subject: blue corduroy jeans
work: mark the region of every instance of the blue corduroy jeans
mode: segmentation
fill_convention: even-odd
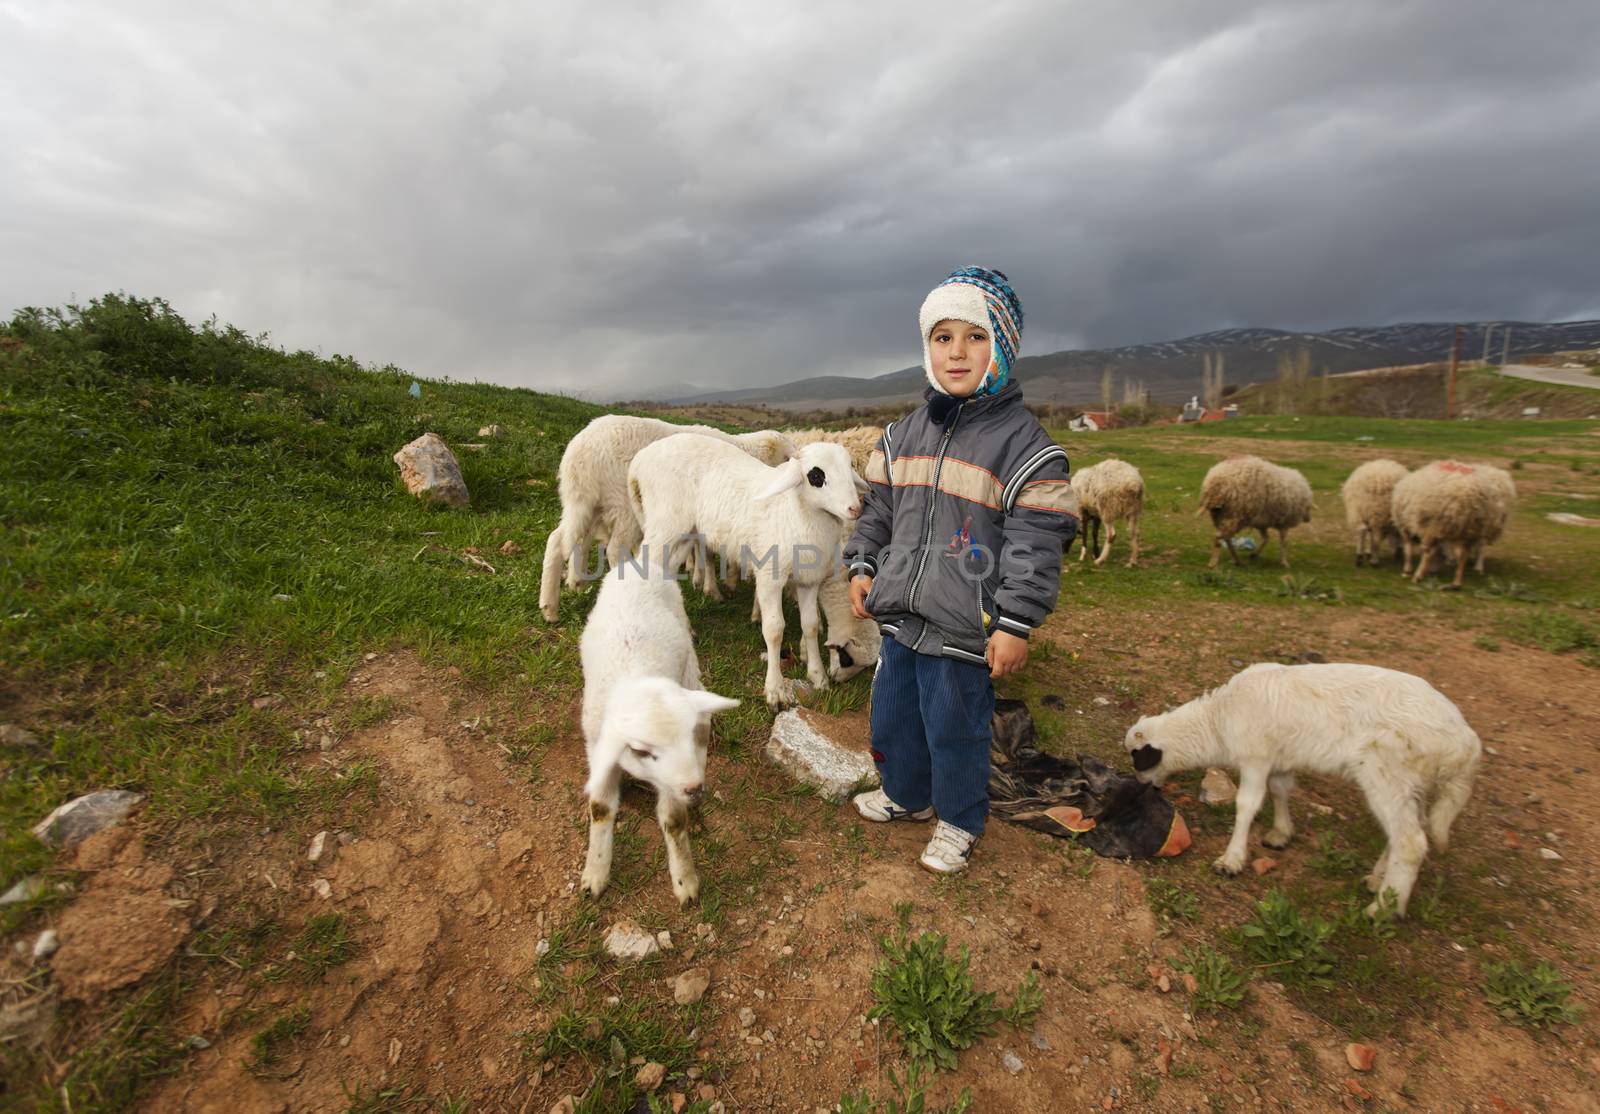
[[[914,812],[932,805],[941,820],[978,836],[983,833],[988,812],[991,732],[995,695],[987,666],[917,653],[885,635],[872,687],[870,720],[873,752],[885,792],[896,805]]]

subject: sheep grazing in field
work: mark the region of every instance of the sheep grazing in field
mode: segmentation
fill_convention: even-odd
[[[1402,541],[1392,519],[1392,496],[1395,485],[1410,472],[1406,467],[1388,458],[1364,462],[1352,472],[1341,488],[1348,524],[1357,534],[1355,565],[1359,567],[1364,563],[1378,565],[1378,550],[1383,540],[1393,540],[1396,557],[1401,553]]]
[[[1241,530],[1255,529],[1261,534],[1261,549],[1265,549],[1269,528],[1278,530],[1281,567],[1288,568],[1287,530],[1311,520],[1313,501],[1310,485],[1302,474],[1293,469],[1273,464],[1254,456],[1246,455],[1224,459],[1209,470],[1202,483],[1200,513],[1209,512],[1215,531],[1208,568],[1218,564],[1221,547],[1225,544],[1235,564],[1241,563],[1233,545],[1233,538]]]
[[[1140,541],[1139,524],[1144,494],[1144,481],[1137,467],[1117,459],[1109,459],[1072,473],[1071,485],[1078,499],[1083,527],[1080,536],[1082,547],[1080,561],[1087,558],[1092,545],[1099,549],[1098,535],[1102,521],[1106,529],[1105,543],[1094,562],[1098,567],[1108,559],[1116,533],[1115,522],[1120,519],[1127,519],[1131,550],[1127,567],[1137,567]]]
[[[782,597],[785,584],[794,583],[802,626],[802,646],[810,682],[818,690],[829,685],[818,646],[818,588],[839,567],[841,530],[859,516],[865,482],[851,470],[848,452],[841,446],[823,441],[804,446],[794,459],[774,468],[761,464],[733,446],[701,437],[681,434],[655,443],[638,452],[628,474],[630,497],[643,527],[647,559],[675,575],[697,540],[726,560],[735,560],[754,577],[768,659],[764,696],[771,707],[793,703],[792,691],[783,681],[780,658],[784,621]],[[711,565],[706,553],[701,565]]]
[[[1448,546],[1455,554],[1456,570],[1451,589],[1460,590],[1468,562],[1476,556],[1480,571],[1484,548],[1501,537],[1515,502],[1515,488],[1508,474],[1496,467],[1438,460],[1406,476],[1395,485],[1393,496],[1393,517],[1404,546],[1403,573],[1419,583],[1433,563],[1434,556]],[[1414,575],[1411,571],[1413,556],[1418,558]]]
[[[828,441],[845,447],[849,453],[853,470],[864,477],[866,473],[868,459],[882,437],[883,426],[857,426],[842,430],[834,431],[814,428],[800,431],[786,430],[785,435],[798,447],[819,441]]]
[[[657,817],[666,845],[669,871],[677,901],[684,906],[698,896],[699,882],[688,841],[688,808],[699,801],[703,791],[711,714],[736,707],[740,701],[704,691],[678,584],[669,578],[648,578],[624,565],[606,576],[580,641],[584,687],[582,719],[588,761],[589,841],[581,887],[597,897],[609,882],[615,822],[623,773],[650,784],[658,794]]]
[[[592,421],[566,445],[558,471],[558,487],[562,510],[561,519],[549,536],[544,550],[539,605],[547,622],[558,620],[560,585],[564,574],[568,588],[578,588],[581,567],[592,541],[603,542],[609,567],[616,568],[624,555],[637,549],[643,534],[628,502],[626,480],[628,467],[640,448],[670,436],[692,433],[733,444],[765,464],[776,465],[795,456],[796,448],[784,435],[768,430],[733,436],[708,426],[683,426],[652,418],[606,414]]]
[[[1213,864],[1218,872],[1235,876],[1245,866],[1250,825],[1270,788],[1273,800],[1273,825],[1262,842],[1273,849],[1287,846],[1294,829],[1288,803],[1296,771],[1341,776],[1355,781],[1387,837],[1387,846],[1367,878],[1367,888],[1381,897],[1366,908],[1369,916],[1381,912],[1383,895],[1393,890],[1395,913],[1404,916],[1420,864],[1429,849],[1445,851],[1452,823],[1469,798],[1481,754],[1481,742],[1454,704],[1421,678],[1393,670],[1359,664],[1282,665],[1263,663],[1244,669],[1223,686],[1168,713],[1141,718],[1126,733],[1125,742],[1140,780],[1157,784],[1179,771],[1212,766],[1238,769],[1235,827],[1226,850]]]

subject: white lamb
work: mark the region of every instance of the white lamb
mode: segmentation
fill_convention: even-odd
[[[650,784],[658,793],[657,818],[663,833],[674,892],[681,906],[698,897],[699,881],[688,842],[688,808],[700,800],[703,790],[711,714],[738,706],[739,701],[704,691],[679,586],[671,578],[647,578],[625,565],[606,575],[579,644],[585,684],[582,717],[589,771],[586,787],[590,816],[589,844],[581,884],[586,892],[597,897],[609,882],[615,822],[623,773]]]
[[[1087,558],[1091,545],[1091,533],[1097,536],[1102,522],[1107,530],[1104,545],[1094,562],[1097,567],[1108,559],[1116,533],[1115,522],[1119,519],[1127,519],[1131,548],[1127,567],[1137,567],[1140,541],[1139,522],[1144,494],[1144,481],[1138,469],[1127,462],[1112,458],[1075,472],[1071,475],[1071,485],[1078,498],[1083,527],[1080,533],[1082,548],[1080,561]]]
[[[1341,487],[1348,525],[1358,533],[1355,562],[1358,567],[1365,563],[1378,565],[1378,549],[1384,540],[1393,540],[1397,556],[1402,544],[1392,518],[1392,498],[1395,485],[1410,472],[1405,466],[1388,459],[1378,459],[1365,462],[1356,468]]]
[[[1264,662],[1243,670],[1223,686],[1165,714],[1141,718],[1126,733],[1125,742],[1140,780],[1159,784],[1174,772],[1215,765],[1239,770],[1235,827],[1225,853],[1214,862],[1215,870],[1233,876],[1245,866],[1250,826],[1270,787],[1273,799],[1273,827],[1262,840],[1267,847],[1282,848],[1294,833],[1287,800],[1297,771],[1343,776],[1359,784],[1388,844],[1367,878],[1368,889],[1380,895],[1393,890],[1396,912],[1403,916],[1430,838],[1435,851],[1446,850],[1451,825],[1469,798],[1481,753],[1481,742],[1454,704],[1420,677],[1358,663],[1285,666]],[[1366,908],[1370,916],[1382,908],[1377,900]]]
[[[599,540],[604,544],[609,567],[616,568],[624,553],[636,550],[643,536],[628,500],[626,478],[629,464],[640,448],[669,436],[692,432],[736,445],[755,458],[773,466],[791,458],[797,449],[785,436],[769,429],[735,436],[705,425],[685,426],[650,418],[622,415],[604,415],[593,420],[566,445],[558,471],[558,487],[562,510],[561,519],[549,536],[544,552],[539,604],[546,621],[555,622],[558,616],[560,587],[564,573],[568,588],[578,588],[582,563],[592,542]]]
[[[677,435],[652,444],[638,453],[628,474],[629,492],[645,531],[644,551],[649,561],[675,575],[698,537],[710,551],[738,561],[754,579],[768,656],[764,698],[774,708],[794,702],[783,681],[780,659],[784,620],[782,600],[784,585],[794,583],[799,607],[805,663],[813,688],[826,688],[828,683],[817,642],[819,585],[839,566],[841,526],[859,517],[863,481],[853,471],[845,448],[824,441],[802,447],[795,459],[771,469],[730,445],[694,435]]]
[[[1202,481],[1200,512],[1209,512],[1215,531],[1208,568],[1218,564],[1221,546],[1225,543],[1235,564],[1240,564],[1232,539],[1240,530],[1255,529],[1260,533],[1262,551],[1266,546],[1269,528],[1278,530],[1281,567],[1289,568],[1287,530],[1311,520],[1313,505],[1312,491],[1306,478],[1296,470],[1271,463],[1251,455],[1226,458],[1212,467]]]

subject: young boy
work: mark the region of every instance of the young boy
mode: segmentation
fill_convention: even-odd
[[[919,863],[931,871],[947,875],[963,870],[987,820],[993,680],[1016,671],[1026,662],[1029,633],[1054,609],[1062,554],[1078,527],[1066,455],[1022,404],[1021,389],[1007,381],[1020,342],[1023,310],[1004,273],[964,266],[931,291],[918,313],[929,387],[926,404],[888,427],[869,461],[863,511],[845,550],[853,609],[860,618],[876,618],[885,637],[873,684],[871,718],[873,755],[882,776],[882,789],[856,796],[856,809],[870,821],[939,819]]]

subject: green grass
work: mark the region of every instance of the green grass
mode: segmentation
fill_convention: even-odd
[[[1248,975],[1237,970],[1227,956],[1212,947],[1185,949],[1181,959],[1172,964],[1176,970],[1190,975],[1195,979],[1196,988],[1192,995],[1192,1008],[1198,1012],[1213,1012],[1223,1009],[1237,1009],[1243,1004],[1248,992]]]
[[[294,1044],[309,1028],[310,1012],[308,1008],[303,1007],[275,1015],[268,1025],[254,1035],[251,1040],[251,1052],[246,1065],[254,1074],[266,1075],[276,1065],[286,1048]]]
[[[1570,1002],[1573,987],[1552,964],[1540,962],[1531,969],[1524,969],[1521,964],[1511,962],[1503,964],[1490,964],[1485,967],[1484,993],[1491,1007],[1502,1017],[1515,1024],[1536,1027],[1549,1027],[1559,1024],[1571,1024],[1578,1019],[1582,1007]]]

